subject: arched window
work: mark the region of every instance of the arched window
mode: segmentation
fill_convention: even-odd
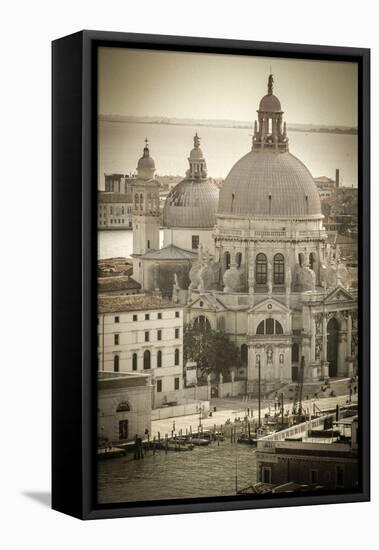
[[[143,207],[144,199],[142,192],[140,195],[140,208],[142,211]]]
[[[248,348],[246,344],[242,344],[241,347],[241,361],[244,366],[246,366],[248,363]]]
[[[304,255],[303,253],[299,253],[298,256],[298,262],[301,267],[304,265]]]
[[[260,253],[256,256],[256,283],[259,284],[266,284],[267,282],[267,259],[265,255],[266,254]]]
[[[271,318],[267,318],[259,323],[256,332],[257,335],[264,335],[283,334],[283,328],[280,322],[275,320]]]
[[[209,320],[203,315],[199,315],[201,316],[196,317],[194,321],[194,325],[199,327],[205,330],[210,330],[211,328],[211,326]]]
[[[310,269],[314,270],[316,261],[315,255],[314,253],[310,253],[309,258],[309,265]]]
[[[114,372],[119,372],[119,356],[117,355],[115,355],[113,360]]]
[[[149,350],[145,350],[143,357],[143,366],[144,370],[147,370],[151,368],[151,354]]]
[[[266,328],[265,333],[270,335],[274,334],[275,330],[274,331],[275,326],[274,319],[270,318],[269,318],[267,319],[266,320]]]
[[[279,253],[274,256],[274,284],[277,285],[283,285],[285,280],[284,260],[284,256]]]
[[[180,354],[179,349],[175,349],[175,364],[176,366],[179,365],[180,359]]]
[[[224,262],[225,270],[228,270],[230,267],[231,262],[230,259],[230,254],[228,251],[224,253]]]
[[[265,321],[261,321],[258,326],[257,329],[256,333],[260,335],[266,334],[265,333]]]
[[[132,360],[132,367],[133,371],[136,371],[138,366],[138,362],[137,353],[133,353]]]
[[[157,366],[158,368],[162,367],[162,351],[160,350],[158,350],[157,355]]]
[[[239,251],[236,255],[235,260],[237,269],[238,268],[240,268],[242,263],[242,253],[240,252]]]
[[[298,362],[299,360],[299,345],[298,343],[294,343],[292,346],[292,362]]]

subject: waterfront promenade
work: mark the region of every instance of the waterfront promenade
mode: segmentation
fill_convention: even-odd
[[[232,399],[230,409],[224,408],[220,411],[217,407],[218,399],[212,401],[211,411],[216,405],[216,412],[212,412],[212,416],[207,416],[201,419],[201,425],[203,429],[213,429],[215,424],[218,429],[221,425],[225,425],[228,420],[233,423],[237,419],[243,420],[247,414],[249,408],[249,420],[258,419],[258,409],[256,400],[248,401],[240,401]],[[173,430],[178,433],[181,429],[183,433],[192,429],[193,432],[197,432],[200,421],[199,414],[188,415],[152,421],[152,437],[157,436],[164,437],[166,433],[170,436]],[[308,410],[312,411],[314,404],[320,410],[333,408],[337,405],[345,405],[349,400],[349,395],[339,395],[341,396],[305,400],[302,402],[303,410]],[[274,403],[271,399],[270,401],[262,402],[261,415],[262,420],[267,413],[274,414]],[[292,412],[292,402],[288,402],[284,404],[284,414]],[[357,402],[358,398],[358,394],[352,395],[352,402]],[[225,407],[227,400],[222,401],[224,407]]]

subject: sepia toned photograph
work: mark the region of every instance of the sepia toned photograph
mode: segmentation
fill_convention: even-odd
[[[98,51],[97,88],[97,496],[98,505],[233,497],[259,500],[273,495],[284,496],[358,491],[360,483],[359,415],[358,306],[358,189],[358,64],[352,62],[183,52],[101,46]]]

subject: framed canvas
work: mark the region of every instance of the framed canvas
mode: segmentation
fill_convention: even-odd
[[[367,49],[85,31],[53,41],[53,282],[52,493],[54,509],[84,519],[365,501],[370,499],[370,339],[369,189],[370,169],[370,53]]]

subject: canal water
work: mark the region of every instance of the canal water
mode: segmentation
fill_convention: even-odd
[[[148,451],[143,460],[132,460],[132,454],[122,458],[99,461],[98,470],[98,500],[100,504],[126,502],[139,502],[149,500],[228,496],[236,495],[236,470],[238,490],[256,482],[256,457],[254,447],[242,444],[231,443],[229,439],[219,443],[215,442],[206,447],[195,447],[192,451],[182,452],[170,452],[158,451],[154,456],[152,451]]]

